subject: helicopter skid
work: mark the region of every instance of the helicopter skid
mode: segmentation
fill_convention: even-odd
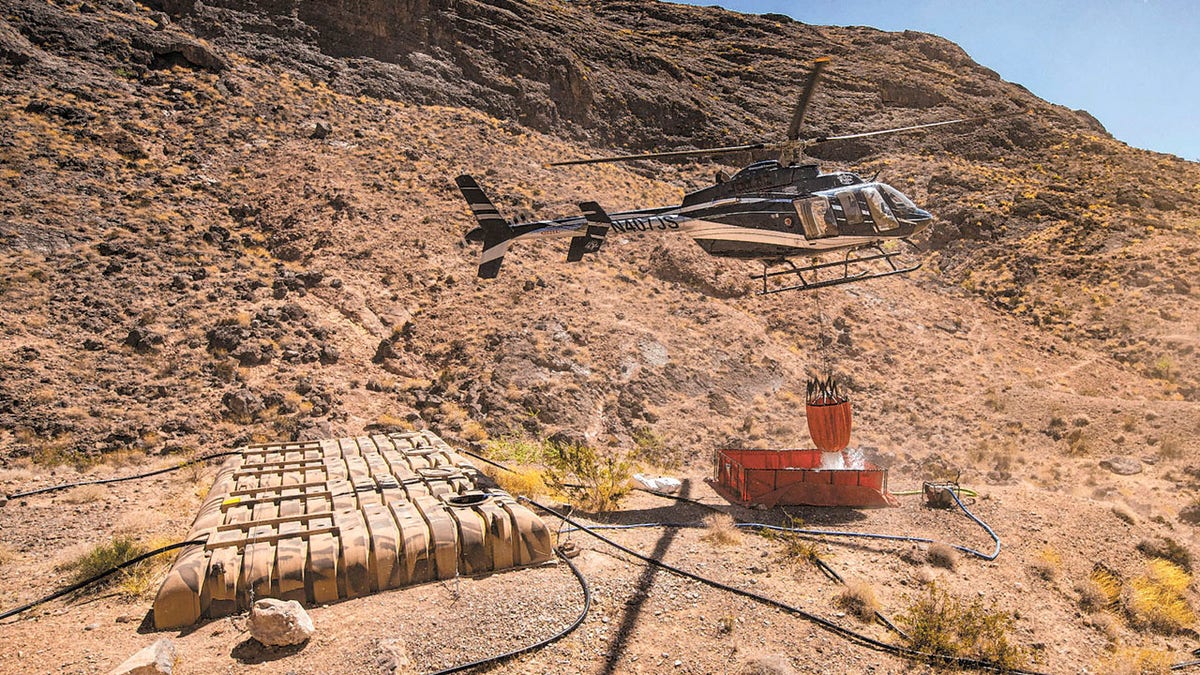
[[[878,243],[847,251],[843,260],[839,261],[800,266],[788,259],[774,262],[764,261],[763,273],[750,276],[757,281],[762,280],[762,289],[756,294],[764,295],[796,290],[811,290],[913,272],[921,267],[920,261],[909,264],[897,259],[903,255],[902,251],[886,251]],[[787,269],[771,271],[770,266],[778,264],[786,265]],[[828,272],[835,272],[840,269],[840,274],[829,275]],[[782,284],[773,287],[772,283]]]

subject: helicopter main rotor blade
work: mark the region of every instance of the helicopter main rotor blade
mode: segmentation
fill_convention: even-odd
[[[555,162],[547,163],[546,166],[567,166],[617,162],[644,159],[668,158],[725,154],[757,150],[769,147],[764,143],[757,143],[706,149],[670,151],[653,153],[636,154]]]
[[[787,133],[787,140],[794,141],[799,140],[799,134],[803,119],[821,74],[830,61],[830,57],[822,57],[814,60],[813,69],[795,108]]]
[[[851,134],[832,136],[825,136],[804,140],[804,146],[830,141],[845,140],[914,131],[941,126],[961,123],[985,121],[1024,114],[1028,111],[1019,111],[1019,112],[996,115],[981,116],[941,121],[923,124]]]

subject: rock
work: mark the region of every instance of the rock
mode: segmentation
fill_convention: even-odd
[[[6,62],[16,66],[23,65],[36,57],[40,51],[14,27],[5,20],[0,19],[0,62]]]
[[[1200,525],[1200,503],[1194,503],[1181,509],[1179,513],[1179,520],[1184,523],[1192,525]]]
[[[83,348],[88,351],[98,351],[104,348],[103,343],[99,340],[92,338],[86,338],[82,344]]]
[[[335,346],[324,344],[320,347],[319,360],[321,364],[326,365],[337,363],[340,357],[340,352]]]
[[[162,638],[133,655],[115,669],[109,671],[109,675],[152,675],[156,674],[169,675],[173,672],[173,668],[177,657],[175,645],[170,638]]]
[[[397,348],[396,344],[400,336],[393,334],[392,336],[383,339],[379,344],[376,352],[372,359],[372,362],[379,364],[389,359],[399,358],[402,354],[402,350]]]
[[[177,33],[162,31],[150,34],[141,34],[134,37],[132,44],[133,48],[153,54],[153,68],[168,68],[174,65],[181,65],[208,70],[212,72],[220,72],[228,69],[228,62],[210,47],[196,40]]]
[[[400,674],[413,672],[413,666],[404,641],[398,638],[380,639],[377,661],[381,669],[386,673]]]
[[[315,628],[310,617],[300,604],[295,600],[285,601],[269,598],[256,602],[251,610],[249,620],[249,631],[252,638],[266,646],[283,646],[300,644],[310,639],[315,632]]]
[[[307,394],[313,390],[312,380],[307,377],[301,377],[296,384],[294,389],[296,393],[303,395]]]
[[[265,409],[263,403],[257,394],[247,389],[226,393],[222,398],[222,403],[233,416],[241,418],[251,417]]]
[[[209,330],[206,335],[209,351],[219,351],[231,352],[239,346],[241,342],[249,337],[249,331],[237,325],[220,325]]]
[[[743,663],[737,672],[741,675],[795,675],[797,672],[784,656],[774,656],[752,658]]]
[[[312,139],[326,139],[332,132],[332,127],[327,121],[317,121],[313,126],[309,137]]]
[[[166,339],[160,334],[155,332],[144,326],[138,326],[130,330],[124,342],[124,343],[139,352],[147,352],[164,343]]]
[[[1116,456],[1099,462],[1099,466],[1108,470],[1118,475],[1133,475],[1142,472],[1143,468],[1141,462],[1135,458],[1124,456]]]

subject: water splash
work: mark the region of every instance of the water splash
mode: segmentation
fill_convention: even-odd
[[[865,468],[865,457],[863,451],[859,448],[847,448],[841,452],[832,453],[828,452],[821,453],[821,463],[818,468],[822,470],[861,470]]]

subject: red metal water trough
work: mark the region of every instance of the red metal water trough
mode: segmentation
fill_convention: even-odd
[[[887,470],[865,461],[859,469],[821,469],[823,452],[815,449],[762,450],[742,449],[721,449],[716,452],[716,486],[727,498],[747,504],[760,504],[770,507],[781,505],[872,507],[899,506],[898,502],[887,489]]]

